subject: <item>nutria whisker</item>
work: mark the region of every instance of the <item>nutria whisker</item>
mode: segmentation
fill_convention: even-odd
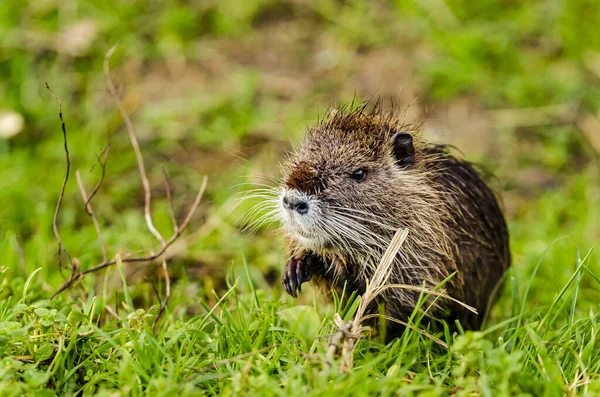
[[[351,218],[354,220],[359,221],[366,223],[370,223],[380,227],[384,230],[387,230],[392,232],[396,229],[394,227],[377,221],[372,219],[370,219],[365,216],[360,216],[347,212],[346,210],[339,207],[333,207],[329,209],[331,209],[333,213],[346,217]]]

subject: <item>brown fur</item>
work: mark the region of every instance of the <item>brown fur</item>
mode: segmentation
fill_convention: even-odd
[[[295,192],[309,198],[312,212],[298,222],[284,218],[292,258],[283,279],[295,273],[297,264],[311,264],[305,277],[329,290],[342,288],[347,282],[347,289],[363,292],[394,232],[399,228],[409,228],[408,238],[396,258],[390,283],[408,284],[433,288],[450,275],[457,272],[444,287],[451,296],[477,309],[480,315],[474,315],[458,306],[437,300],[430,314],[437,316],[450,311],[450,320],[459,319],[464,327],[479,328],[493,290],[510,264],[508,233],[504,218],[495,196],[471,164],[455,157],[443,146],[436,146],[425,142],[414,128],[377,109],[367,112],[364,107],[354,112],[334,111],[325,120],[309,131],[303,144],[288,163],[282,186],[282,192]],[[417,303],[419,293],[394,288],[385,292],[378,302],[384,304],[387,315],[405,320]],[[393,154],[393,137],[400,131],[412,134],[415,153],[414,163],[405,167],[399,167]],[[349,177],[356,169],[366,169],[366,180],[358,182]],[[302,232],[315,236],[309,245],[301,237]],[[398,331],[391,325],[390,332]]]

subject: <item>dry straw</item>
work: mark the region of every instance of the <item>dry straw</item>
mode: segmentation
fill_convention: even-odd
[[[356,313],[352,321],[344,321],[338,313],[335,314],[334,322],[338,328],[337,332],[332,336],[326,356],[325,369],[331,368],[335,353],[340,349],[340,345],[343,341],[341,355],[340,372],[348,372],[353,366],[353,352],[356,344],[370,328],[366,326],[361,325],[363,321],[380,316],[376,314],[364,315],[368,307],[381,293],[390,288],[400,288],[419,292],[440,298],[444,298],[459,304],[472,312],[477,313],[475,309],[449,296],[444,291],[435,291],[413,285],[395,284],[386,284],[390,277],[393,270],[394,259],[404,243],[409,233],[408,229],[398,229],[392,239],[372,277],[367,283],[366,291],[361,297]],[[384,316],[387,321],[397,322],[426,336],[445,348],[449,347],[444,342],[432,335],[401,320]]]

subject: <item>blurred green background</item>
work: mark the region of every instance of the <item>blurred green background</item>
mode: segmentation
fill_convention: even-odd
[[[69,273],[58,269],[57,245],[52,232],[52,217],[64,175],[65,163],[57,104],[43,86],[46,81],[62,100],[73,170],[58,223],[66,248],[86,269],[102,260],[99,244],[76,187],[73,171],[79,169],[89,192],[98,180],[100,168],[94,165],[105,144],[111,143],[105,182],[93,202],[110,256],[145,253],[157,246],[143,220],[143,193],[123,122],[105,87],[102,65],[107,49],[122,40],[110,64],[126,109],[132,114],[153,188],[156,224],[166,237],[171,233],[162,166],[170,176],[178,220],[184,217],[203,175],[208,175],[208,188],[201,206],[184,237],[173,249],[169,265],[175,285],[171,311],[179,316],[198,311],[197,296],[224,287],[223,277],[247,259],[252,280],[261,288],[279,288],[279,276],[285,261],[283,241],[273,226],[244,234],[240,220],[252,202],[236,206],[241,193],[260,183],[277,184],[279,162],[310,126],[332,105],[381,96],[411,120],[424,120],[424,133],[430,140],[456,145],[468,159],[480,162],[495,174],[494,188],[501,193],[510,228],[513,256],[512,284],[528,280],[537,261],[544,260],[529,292],[528,308],[549,303],[575,269],[576,246],[584,253],[600,241],[600,189],[598,165],[600,146],[600,7],[597,1],[562,0],[399,0],[395,1],[263,0],[118,1],[114,0],[1,0],[0,5],[0,263],[7,275],[2,298],[21,290],[28,275],[41,266],[36,297],[48,297]],[[136,301],[142,308],[157,303],[151,283],[161,285],[157,267],[132,265],[126,268]],[[581,313],[597,308],[600,293],[593,283],[581,283]],[[497,319],[509,314],[510,293],[504,294],[493,315]],[[92,290],[96,278],[90,277],[66,295]],[[588,268],[600,274],[598,255],[592,255]]]

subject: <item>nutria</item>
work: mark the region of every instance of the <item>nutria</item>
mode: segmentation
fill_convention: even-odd
[[[454,273],[443,287],[450,296],[476,309],[477,315],[450,301],[437,300],[429,314],[436,318],[445,317],[451,325],[458,319],[464,328],[478,329],[485,315],[492,293],[510,264],[508,232],[504,217],[495,195],[472,164],[456,157],[447,146],[427,143],[418,132],[418,127],[404,124],[391,112],[382,111],[380,106],[369,109],[364,106],[355,111],[334,110],[307,133],[303,143],[288,162],[278,198],[279,214],[286,233],[290,249],[290,258],[285,268],[282,280],[285,290],[295,298],[303,283],[309,281],[330,291],[346,289],[361,294],[394,234],[400,228],[408,228],[409,234],[394,262],[390,283],[435,287]],[[419,293],[395,288],[381,295],[378,303],[384,306],[386,315],[404,320],[411,314],[419,298]],[[388,336],[395,336],[403,327],[388,322]]]

